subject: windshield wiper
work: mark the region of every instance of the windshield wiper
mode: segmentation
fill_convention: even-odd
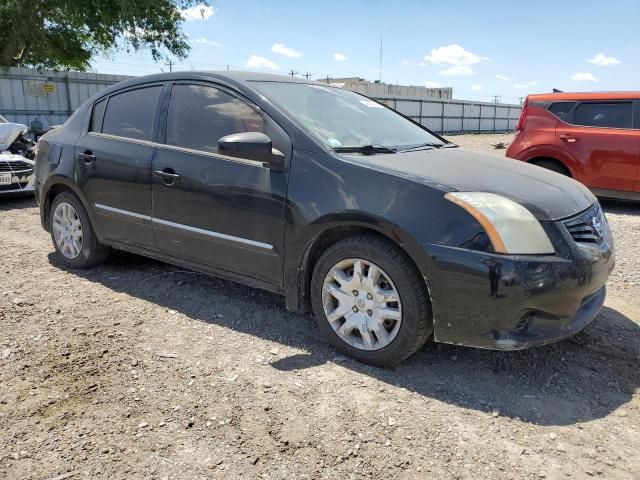
[[[432,148],[448,148],[448,144],[435,143],[431,142],[427,142],[427,143],[420,144],[406,149],[400,150],[399,154],[400,153],[401,153],[418,150]]]
[[[369,145],[355,146],[335,147],[332,149],[336,152],[343,153],[360,153],[364,155],[371,155],[377,153],[396,153],[397,149],[389,147],[382,145],[373,145]]]

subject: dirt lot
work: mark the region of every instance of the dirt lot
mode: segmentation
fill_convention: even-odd
[[[105,265],[90,271],[69,271],[56,264],[50,237],[42,230],[33,200],[0,200],[0,479],[150,478],[435,478],[439,479],[480,478],[640,478],[640,372],[640,257],[636,251],[640,235],[640,205],[603,204],[617,240],[617,262],[604,312],[576,338],[543,348],[509,353],[430,344],[394,371],[368,367],[338,355],[318,337],[313,318],[287,313],[281,297],[128,254],[115,253]],[[489,151],[488,143],[504,136],[454,137],[457,143]]]

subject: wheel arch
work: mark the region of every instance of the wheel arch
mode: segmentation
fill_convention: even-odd
[[[64,192],[71,192],[79,199],[93,224],[93,219],[91,215],[92,210],[89,207],[88,203],[78,186],[70,179],[64,176],[59,175],[55,175],[48,178],[42,188],[41,205],[41,220],[43,228],[49,232],[51,227],[50,222],[50,209],[56,196]]]
[[[288,309],[301,313],[310,311],[310,291],[313,269],[323,252],[332,245],[345,238],[360,234],[368,234],[377,236],[392,244],[417,270],[424,277],[424,270],[413,254],[416,249],[406,247],[418,245],[416,241],[410,234],[391,222],[379,217],[375,217],[368,214],[355,214],[351,212],[337,213],[323,218],[306,227],[307,233],[303,235],[304,239],[300,241],[301,249],[295,260],[295,269],[292,264],[286,273],[285,286],[285,295]],[[425,281],[425,288],[430,298],[429,285]]]
[[[535,165],[537,165],[542,162],[551,162],[558,165],[561,169],[565,170],[568,176],[575,179],[575,174],[567,164],[561,160],[552,156],[539,156],[535,157],[532,157],[525,162]]]

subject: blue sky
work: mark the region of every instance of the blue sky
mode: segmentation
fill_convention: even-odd
[[[519,97],[556,88],[568,91],[611,90],[637,90],[640,79],[640,0],[580,1],[539,1],[535,2],[451,0],[447,2],[399,0],[391,1],[299,1],[215,0],[202,19],[199,11],[185,14],[184,30],[193,46],[188,59],[174,66],[174,70],[231,68],[286,73],[292,69],[301,73],[311,72],[312,78],[331,76],[358,76],[373,80],[378,79],[380,34],[383,39],[383,81],[389,83],[452,86],[457,99],[491,100],[493,95],[501,95],[503,102],[517,102]],[[168,67],[153,62],[148,51],[132,54],[120,53],[94,60],[93,66],[96,72],[138,75],[157,72]]]

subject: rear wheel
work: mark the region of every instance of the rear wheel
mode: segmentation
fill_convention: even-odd
[[[99,243],[90,223],[89,218],[82,204],[75,195],[69,192],[63,192],[55,197],[50,210],[50,216],[51,234],[55,249],[62,263],[73,268],[89,268],[104,262],[110,253],[110,248]]]
[[[530,162],[533,164],[560,174],[571,177],[571,175],[567,168],[559,162],[552,160],[541,160],[537,161]]]
[[[401,252],[384,239],[369,235],[358,235],[341,241],[330,247],[317,262],[313,273],[311,289],[313,311],[322,332],[332,345],[341,352],[365,363],[381,366],[394,365],[411,355],[421,347],[432,332],[431,311],[426,288],[420,274]]]

